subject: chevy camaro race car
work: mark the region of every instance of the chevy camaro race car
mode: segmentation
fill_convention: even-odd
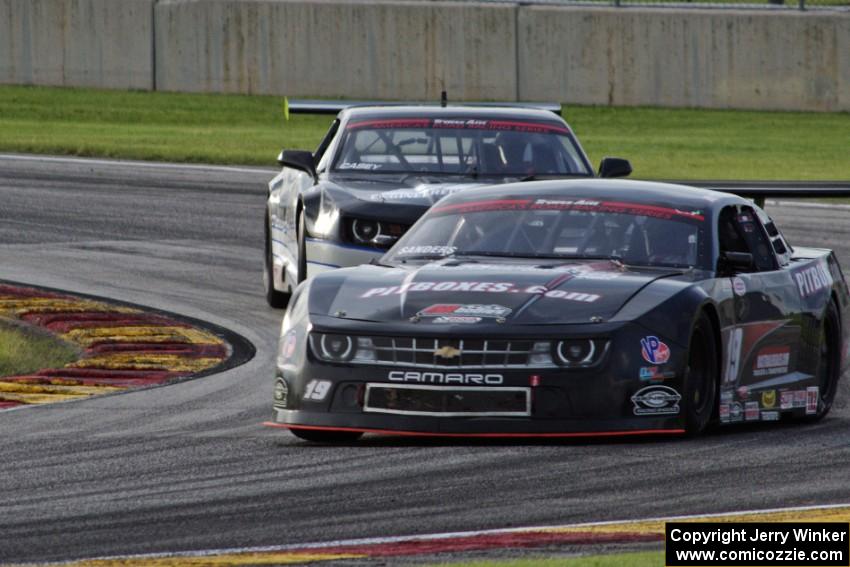
[[[294,286],[310,275],[330,269],[361,264],[381,256],[434,202],[447,194],[479,185],[548,177],[591,177],[595,175],[583,150],[563,119],[552,110],[560,111],[560,104],[545,110],[539,108],[478,106],[376,106],[352,107],[291,104],[292,109],[312,112],[342,109],[316,151],[283,151],[279,158],[283,170],[270,182],[265,224],[265,259],[264,280],[267,302],[274,307],[285,307]],[[627,176],[632,169],[626,160],[606,158],[600,166],[599,175],[605,177]]]
[[[323,273],[298,286],[283,320],[274,390],[274,425],[290,429],[297,437],[317,441],[350,441],[367,432],[452,436],[570,436],[701,433],[709,424],[774,421],[787,417],[817,420],[830,410],[847,357],[848,286],[832,251],[791,247],[762,209],[740,196],[676,185],[596,179],[544,181],[481,188],[450,195],[433,207],[375,264]]]

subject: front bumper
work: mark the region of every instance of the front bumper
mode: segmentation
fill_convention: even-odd
[[[612,341],[607,355],[598,366],[591,368],[521,368],[452,370],[441,366],[431,369],[384,366],[324,363],[309,355],[301,359],[298,366],[278,368],[276,379],[286,381],[287,403],[276,403],[270,425],[287,428],[309,428],[394,434],[489,437],[585,437],[605,435],[679,434],[685,432],[681,410],[653,415],[638,412],[634,397],[650,386],[662,386],[682,392],[681,376],[686,352],[674,348],[669,362],[663,366],[665,377],[657,382],[641,378],[644,362],[626,350],[630,348],[638,353],[642,329],[628,325]],[[526,404],[494,407],[492,413],[470,401],[464,409],[474,411],[475,416],[452,410],[450,401],[432,401],[431,411],[410,411],[424,408],[396,406],[391,412],[369,406],[368,387],[388,390],[408,388],[415,391],[428,389],[462,396],[473,391],[527,393]],[[325,394],[319,400],[315,394],[318,382],[326,383]]]

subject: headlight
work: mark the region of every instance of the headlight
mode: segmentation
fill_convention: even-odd
[[[387,248],[390,246],[403,235],[407,228],[405,225],[394,223],[389,223],[366,219],[349,219],[347,223],[349,240],[357,244]]]
[[[346,335],[326,334],[321,334],[318,339],[320,356],[324,359],[338,362],[342,362],[350,360],[354,353],[354,347],[352,338]]]
[[[355,239],[356,240],[362,243],[372,242],[381,235],[381,227],[379,222],[375,221],[359,219],[353,220],[351,225],[352,233]]]
[[[596,363],[600,359],[602,343],[591,339],[566,339],[552,343],[552,357],[556,363],[562,366],[573,367],[581,367],[590,366]]]
[[[329,362],[348,362],[353,360],[363,362],[376,360],[375,348],[371,339],[367,337],[354,337],[346,335],[336,334],[312,333],[309,338],[313,353],[320,359]]]

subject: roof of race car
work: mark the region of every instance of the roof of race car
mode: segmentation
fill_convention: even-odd
[[[339,113],[340,119],[411,117],[436,118],[449,118],[456,117],[490,119],[503,119],[507,118],[520,119],[532,119],[541,121],[563,123],[563,119],[550,111],[542,109],[532,108],[451,105],[446,107],[423,105],[389,106],[374,106],[350,107],[343,110]]]
[[[752,204],[745,199],[734,195],[690,186],[656,182],[609,179],[584,179],[562,179],[503,184],[472,189],[456,193],[440,200],[440,206],[479,200],[495,200],[527,196],[555,198],[571,197],[599,199],[610,199],[639,204],[663,204],[672,208],[680,207],[692,210],[697,209],[714,210],[729,204]]]

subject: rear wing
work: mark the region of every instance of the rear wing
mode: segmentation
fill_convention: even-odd
[[[850,198],[850,182],[822,182],[814,181],[812,182],[691,182],[691,184],[716,191],[730,193],[743,197],[752,199],[758,206],[763,208],[767,198],[820,198],[839,197]]]
[[[318,114],[337,114],[341,111],[348,108],[368,106],[411,106],[491,107],[537,109],[549,111],[561,116],[561,104],[550,102],[467,102],[449,103],[444,99],[439,102],[367,101],[361,100],[330,100],[290,99],[284,98],[284,114],[287,119],[290,113]]]

